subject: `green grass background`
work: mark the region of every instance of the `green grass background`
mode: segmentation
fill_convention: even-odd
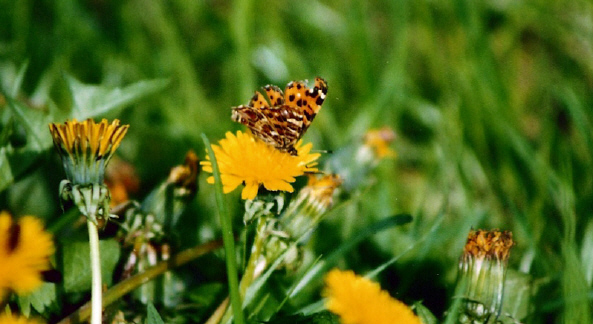
[[[378,275],[383,287],[405,301],[421,300],[438,315],[446,309],[453,291],[458,260],[469,228],[498,228],[512,231],[517,244],[512,252],[509,268],[527,274],[520,286],[532,295],[525,323],[590,323],[593,273],[593,5],[589,1],[351,1],[139,1],[90,0],[86,1],[0,1],[0,77],[3,88],[11,85],[24,61],[29,64],[18,99],[42,110],[50,100],[61,106],[70,106],[62,75],[65,71],[84,82],[120,87],[142,79],[171,78],[168,89],[108,117],[132,124],[118,154],[135,166],[142,182],[139,199],[159,183],[191,147],[203,159],[205,155],[199,135],[205,132],[213,142],[241,126],[230,121],[230,107],[246,103],[255,89],[269,83],[285,86],[286,82],[323,76],[329,83],[329,93],[323,108],[305,137],[319,149],[338,150],[370,129],[388,125],[397,131],[397,159],[383,161],[366,187],[349,203],[330,215],[317,231],[332,240],[313,239],[311,246],[316,253],[328,253],[366,225],[390,215],[407,212],[414,216],[414,223],[373,236],[341,261],[340,266],[364,273],[412,247],[397,263]],[[32,213],[53,223],[60,215],[56,189],[63,174],[53,150],[36,169],[0,195],[0,205],[18,215]],[[219,237],[213,191],[201,176],[198,198],[181,218],[190,230],[179,234],[187,245]],[[206,278],[225,268],[221,258],[203,269]],[[240,226],[240,206],[235,192],[233,210]],[[300,305],[320,297],[312,292]]]

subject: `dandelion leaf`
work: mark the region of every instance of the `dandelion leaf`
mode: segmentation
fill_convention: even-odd
[[[90,249],[88,242],[72,242],[65,244],[63,260],[64,267],[63,271],[64,279],[64,288],[66,292],[83,292],[91,290],[91,267],[89,255]],[[120,253],[119,243],[113,239],[100,241],[102,281],[107,286],[111,285],[114,269],[119,259]]]
[[[158,312],[152,303],[147,304],[147,313],[146,324],[164,324],[163,320],[160,316]]]

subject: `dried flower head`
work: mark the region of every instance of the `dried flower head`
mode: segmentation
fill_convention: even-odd
[[[364,137],[364,142],[366,146],[372,149],[376,156],[380,159],[384,158],[395,157],[396,153],[389,146],[395,138],[395,133],[390,127],[384,127],[379,129],[372,129],[367,132]]]
[[[46,271],[50,269],[50,264],[49,257],[53,254],[55,250],[51,234],[45,231],[41,221],[37,218],[30,216],[21,217],[16,223],[8,213],[4,211],[0,213],[0,302],[9,289],[19,294],[25,294],[31,292],[37,288],[42,284],[42,272]]]
[[[335,174],[327,174],[319,177],[315,175],[309,175],[307,186],[306,186],[299,192],[299,196],[302,196],[308,200],[310,204],[320,211],[325,211],[333,205],[333,197],[336,190],[343,182],[339,175]]]
[[[197,179],[199,172],[199,165],[198,167],[199,159],[195,153],[195,152],[190,150],[186,154],[185,160],[184,164],[174,167],[170,172],[167,182],[174,185],[182,191],[185,195],[189,196],[193,196],[197,191]]]
[[[291,184],[297,177],[309,172],[317,172],[315,160],[321,155],[317,153],[310,153],[312,147],[311,143],[304,145],[300,141],[295,145],[296,155],[281,151],[256,138],[249,132],[244,133],[239,130],[236,135],[230,132],[226,132],[226,137],[219,141],[218,145],[212,145],[217,161],[221,176],[224,192],[229,193],[241,184],[245,184],[242,194],[242,199],[255,199],[260,185],[271,191],[282,191],[293,192],[294,189]],[[213,173],[209,155],[206,161],[200,162],[204,171]],[[207,181],[213,185],[214,177],[210,176]]]
[[[464,250],[463,258],[464,260],[477,259],[487,259],[489,260],[494,259],[506,262],[510,255],[510,250],[515,243],[512,238],[512,233],[508,231],[502,231],[494,230],[490,231],[482,230],[470,230]]]
[[[341,317],[341,323],[348,324],[421,324],[420,320],[409,307],[398,300],[391,297],[388,292],[382,290],[378,283],[373,282],[365,278],[358,276],[353,271],[343,271],[334,269],[329,272],[325,278],[326,288],[323,295],[327,297],[326,304],[326,308]]]
[[[339,175],[335,174],[321,175],[309,175],[308,184],[300,190],[297,196],[292,201],[282,216],[280,220],[284,230],[290,234],[293,238],[298,238],[305,233],[315,228],[325,214],[334,205],[334,195],[343,182]]]
[[[512,238],[512,233],[508,231],[490,230],[470,230],[460,263],[459,284],[463,300],[459,314],[459,323],[495,323],[500,313],[503,298],[505,277],[510,250],[515,243]]]

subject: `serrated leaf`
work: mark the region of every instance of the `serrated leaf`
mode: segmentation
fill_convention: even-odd
[[[0,154],[0,192],[5,189],[14,182],[15,178],[22,174],[32,165],[37,161],[41,153],[52,146],[52,140],[48,130],[48,115],[41,110],[30,108],[15,100],[9,96],[5,96],[10,110],[17,123],[25,129],[26,137],[26,145],[22,148],[8,151],[7,147],[2,148]]]
[[[66,292],[84,292],[90,290],[91,286],[91,277],[90,248],[88,242],[74,242],[65,244],[63,261],[64,267],[63,273],[64,277],[64,288]],[[119,259],[120,253],[120,247],[117,241],[113,239],[99,241],[100,245],[101,267],[103,284],[107,285],[111,285],[113,271]]]
[[[147,308],[147,313],[146,324],[164,324],[164,322],[160,316],[158,312],[152,303],[148,303]]]
[[[68,84],[72,98],[73,104],[71,115],[70,117],[82,120],[99,116],[116,109],[128,105],[141,98],[159,91],[163,89],[168,85],[169,81],[164,79],[150,80],[139,81],[123,88],[109,88],[102,86],[84,84],[69,75],[64,75]]]
[[[18,300],[19,302],[19,307],[22,314],[28,317],[30,313],[30,308],[32,305],[34,309],[41,314],[46,313],[51,305],[56,301],[57,297],[56,293],[55,284],[51,283],[43,283],[42,286],[30,294],[23,296],[19,296]]]
[[[17,122],[25,128],[27,145],[21,149],[9,152],[5,150],[0,153],[0,192],[7,188],[14,180],[27,171],[30,166],[37,161],[40,154],[52,146],[52,140],[47,125],[52,122],[60,122],[74,118],[82,120],[99,116],[130,104],[146,96],[164,89],[170,81],[162,79],[139,81],[123,88],[111,88],[100,86],[84,84],[67,74],[65,77],[69,87],[73,103],[72,111],[68,112],[57,109],[52,102],[48,102],[49,112],[28,107],[7,94],[5,96],[10,110]],[[21,77],[16,77],[15,86],[21,83]],[[22,67],[18,74],[21,75],[26,67]]]
[[[9,108],[19,124],[25,128],[27,144],[25,148],[29,151],[42,151],[52,146],[52,140],[49,134],[48,126],[50,119],[46,113],[40,110],[31,108],[26,106],[9,96],[6,96]]]
[[[31,308],[31,302],[28,294],[24,296],[18,296],[18,302],[20,313],[27,317],[29,317]]]

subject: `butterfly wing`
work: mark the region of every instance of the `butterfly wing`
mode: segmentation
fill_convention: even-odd
[[[327,83],[321,78],[317,77],[313,88],[309,89],[303,81],[295,81],[288,83],[284,95],[280,88],[269,84],[263,88],[269,99],[269,104],[260,92],[256,92],[247,106],[233,107],[231,119],[248,127],[254,135],[266,143],[275,147],[280,150],[296,155],[295,145],[305,132],[320,109],[327,94]]]
[[[231,120],[243,124],[249,128],[254,135],[266,143],[286,152],[294,153],[294,146],[302,134],[304,124],[302,116],[290,106],[282,105],[283,106],[271,108],[269,107],[255,108],[247,106],[241,106],[233,108]]]
[[[284,104],[284,95],[282,91],[279,87],[272,85],[267,85],[262,89],[264,89],[269,99],[270,103],[272,107],[278,107]]]
[[[310,89],[301,81],[297,82],[290,82],[286,87],[285,92],[286,104],[293,106],[301,111],[303,118],[304,127],[303,128],[303,133],[307,130],[313,120],[321,108],[327,93],[328,88],[325,80],[319,77],[316,77],[314,87]]]

